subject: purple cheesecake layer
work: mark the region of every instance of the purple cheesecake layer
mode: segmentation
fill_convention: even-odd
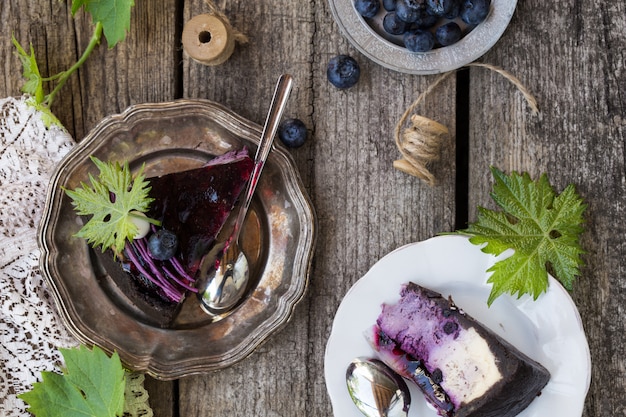
[[[427,401],[437,410],[439,415],[446,417],[450,417],[454,416],[455,406],[439,383],[441,375],[436,373],[432,375],[426,368],[423,361],[408,354],[404,351],[375,324],[365,336],[369,343],[378,353],[379,359],[401,376],[416,383],[424,395]]]
[[[149,196],[155,199],[147,215],[151,218],[161,221],[161,226],[177,235],[180,247],[180,260],[187,269],[190,276],[194,276],[200,265],[202,258],[209,250],[229,215],[252,173],[254,163],[246,152],[233,152],[217,158],[203,167],[149,179],[151,188]]]
[[[147,237],[127,246],[124,259],[115,260],[112,251],[94,251],[106,273],[130,302],[143,313],[145,321],[160,327],[168,327],[175,318],[187,291],[193,289],[194,279],[203,258],[213,245],[216,237],[226,221],[251,175],[254,163],[245,149],[228,153],[214,159],[203,167],[147,179],[151,188],[149,196],[155,199],[147,216],[161,222],[161,227],[175,233],[179,239],[175,262],[155,260],[146,248]],[[154,282],[156,276],[171,289],[169,293]],[[131,249],[135,262],[130,261]]]
[[[451,299],[445,299],[438,293],[409,282],[402,287],[400,301],[393,305],[383,305],[382,311],[377,320],[377,337],[373,346],[387,358],[388,364],[402,374],[409,362],[421,363],[424,375],[432,381],[432,385],[424,384],[421,375],[418,384],[430,402],[442,416],[466,417],[514,417],[530,404],[549,380],[550,376],[546,369],[458,308]],[[445,394],[444,402],[438,395],[433,402],[433,392],[437,392],[439,386]],[[449,410],[449,403],[453,405],[453,410]]]
[[[443,306],[438,305],[433,299],[441,298],[440,294],[421,287],[418,289],[416,285],[411,283],[403,287],[401,291],[401,302],[394,305],[383,304],[382,312],[377,321],[382,331],[393,339],[400,342],[399,348],[428,363],[433,349],[458,338],[461,330],[457,314],[452,313],[458,309],[451,303]]]

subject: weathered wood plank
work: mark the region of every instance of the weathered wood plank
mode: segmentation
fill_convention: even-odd
[[[249,37],[248,44],[238,44],[229,60],[219,66],[208,67],[191,60],[185,53],[183,90],[185,97],[211,99],[226,106],[255,123],[263,124],[275,84],[280,73],[289,72],[294,78],[294,87],[285,117],[299,117],[310,127],[312,123],[312,99],[310,66],[311,46],[309,39],[313,29],[310,4],[296,4],[288,1],[268,2],[223,2],[214,2],[226,14],[233,25]],[[233,367],[215,373],[180,379],[180,415],[255,415],[274,416],[305,415],[308,400],[306,356],[308,352],[305,310],[307,302],[305,300],[296,310],[294,317],[288,326],[264,344],[248,358]],[[203,1],[189,2],[185,12],[185,21],[208,11]],[[294,157],[306,166],[306,149],[294,152]]]
[[[375,64],[353,49],[341,35],[325,2],[316,9],[317,34],[315,38],[315,93],[316,124],[314,150],[315,202],[320,215],[320,251],[315,262],[309,310],[310,346],[308,368],[314,384],[311,388],[312,403],[308,415],[330,415],[323,375],[325,343],[330,332],[334,314],[347,290],[379,259],[390,251],[407,243],[429,238],[441,231],[453,229],[454,220],[454,186],[455,180],[454,153],[455,117],[454,82],[443,85],[416,110],[422,115],[435,119],[449,127],[451,134],[443,146],[441,160],[433,169],[439,181],[437,186],[431,187],[416,179],[394,169],[391,163],[400,156],[393,139],[395,125],[405,110],[437,77],[422,77],[397,73]],[[339,92],[326,81],[325,71],[328,60],[339,53],[351,55],[361,64],[362,73],[361,80],[353,89]]]
[[[286,71],[294,75],[296,86],[286,116],[301,118],[307,125],[312,136],[304,147],[291,151],[317,210],[319,223],[318,248],[314,261],[308,295],[298,307],[290,324],[250,357],[234,367],[209,375],[181,379],[181,415],[330,415],[331,411],[323,376],[325,346],[336,308],[349,287],[383,255],[403,244],[430,237],[440,231],[452,229],[454,218],[454,149],[453,136],[444,146],[442,162],[434,168],[441,181],[434,189],[392,168],[392,161],[399,157],[392,136],[394,126],[404,110],[434,78],[398,74],[374,64],[351,47],[338,31],[326,3],[283,2],[242,2],[238,4],[219,2],[235,26],[250,36],[250,43],[237,48],[230,60],[215,68],[203,67],[185,58],[184,96],[209,98],[220,102],[259,124],[263,121],[275,79],[280,72]],[[326,66],[329,58],[340,53],[352,55],[361,63],[362,75],[357,87],[344,91],[338,90],[326,81]],[[448,125],[454,135],[454,82],[441,86],[437,96],[427,101],[422,111]],[[187,19],[204,11],[200,1],[184,12]]]
[[[583,237],[586,264],[572,294],[583,320],[591,351],[593,366],[592,383],[584,411],[584,417],[618,415],[625,413],[624,396],[610,393],[625,393],[626,345],[623,309],[625,243],[624,199],[626,194],[624,148],[626,140],[625,125],[626,101],[622,95],[626,80],[623,46],[626,41],[626,15],[623,1],[595,4],[573,1],[546,2],[534,1],[519,2],[513,21],[502,39],[482,61],[501,66],[515,74],[537,97],[541,111],[538,116],[531,115],[520,94],[497,75],[478,69],[471,69],[470,208],[489,203],[490,181],[484,181],[490,164],[506,170],[528,171],[534,178],[546,171],[558,192],[572,182],[588,204],[586,230]],[[476,211],[472,210],[470,220],[475,219]],[[612,389],[605,389],[608,381]]]

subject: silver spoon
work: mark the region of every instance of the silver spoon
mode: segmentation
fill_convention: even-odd
[[[357,408],[367,417],[407,417],[411,399],[409,389],[405,381],[380,360],[360,357],[353,360],[348,367],[346,373],[346,380],[349,393]]]
[[[241,249],[238,240],[262,170],[269,153],[293,83],[292,77],[284,73],[278,80],[262,133],[255,159],[254,168],[244,195],[244,199],[236,218],[231,236],[218,256],[217,268],[213,268],[206,274],[206,284],[199,294],[201,307],[208,313],[213,316],[227,314],[241,299],[246,290],[249,278],[249,265],[247,257]]]

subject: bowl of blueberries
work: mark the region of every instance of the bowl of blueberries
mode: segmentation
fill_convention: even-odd
[[[359,51],[378,64],[396,71],[415,74],[435,74],[454,70],[476,60],[490,49],[501,36],[511,20],[518,0],[329,0],[333,16],[343,34]]]

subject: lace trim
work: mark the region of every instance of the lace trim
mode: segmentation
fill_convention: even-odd
[[[26,411],[26,404],[16,396],[30,389],[33,383],[38,381],[42,371],[57,371],[62,365],[62,357],[57,348],[77,346],[78,342],[69,333],[62,323],[51,295],[39,270],[40,253],[37,244],[37,229],[40,221],[50,177],[56,165],[75,143],[65,130],[54,126],[47,129],[36,111],[25,103],[26,97],[0,99],[0,415],[6,417],[19,417],[31,415]],[[148,403],[148,395],[143,387],[144,375],[133,373],[128,377],[127,390],[127,417],[153,417]]]

